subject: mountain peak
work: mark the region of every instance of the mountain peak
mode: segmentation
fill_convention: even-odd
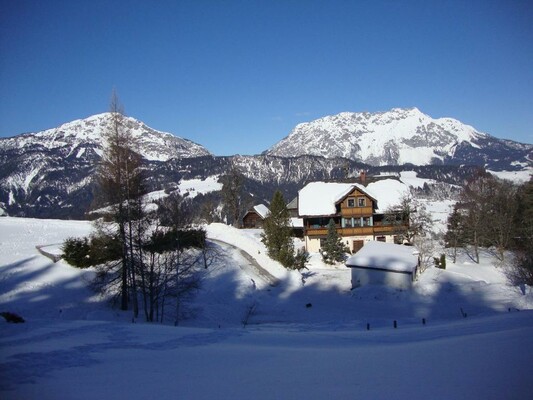
[[[14,146],[20,148],[31,146],[38,146],[52,150],[57,149],[68,155],[76,150],[79,154],[83,154],[85,148],[94,148],[96,153],[100,153],[105,145],[103,138],[110,126],[112,113],[106,112],[65,123],[58,127],[34,133],[29,133],[2,140],[2,147]],[[124,119],[124,126],[133,136],[138,138],[140,154],[147,160],[166,161],[172,158],[186,158],[210,155],[209,151],[202,146],[187,139],[181,138],[165,132],[158,131],[149,127],[145,123],[127,115]]]
[[[329,158],[341,157],[374,165],[399,165],[409,163],[417,165],[424,165],[454,162],[483,165],[491,158],[487,152],[496,151],[487,148],[492,142],[492,147],[498,142],[498,151],[507,148],[526,152],[518,157],[527,161],[527,152],[531,153],[533,146],[520,144],[510,145],[514,142],[500,140],[481,132],[452,118],[443,118],[435,119],[423,113],[416,107],[410,108],[396,108],[383,112],[345,112],[297,125],[289,135],[264,153],[269,155],[288,156],[314,155]]]

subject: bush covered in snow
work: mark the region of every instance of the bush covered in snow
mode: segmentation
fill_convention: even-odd
[[[71,237],[66,239],[64,243],[62,248],[63,252],[63,259],[71,265],[78,268],[86,268],[91,265],[90,252],[90,244],[88,238],[75,238]]]

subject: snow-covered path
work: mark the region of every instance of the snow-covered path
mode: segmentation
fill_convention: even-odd
[[[265,281],[268,285],[273,286],[279,285],[280,281],[269,272],[261,266],[253,256],[244,250],[239,248],[236,246],[218,239],[208,239],[213,242],[220,244],[224,246],[229,246],[239,251],[244,258],[250,263],[246,265],[242,264],[241,263],[240,268],[251,276],[252,279],[258,277]]]

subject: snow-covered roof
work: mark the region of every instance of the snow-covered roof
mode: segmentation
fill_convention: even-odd
[[[312,216],[325,216],[335,214],[336,212],[335,204],[354,189],[356,187],[360,190],[374,197],[361,185],[353,183],[316,182],[311,182],[299,191],[298,202],[298,209],[299,215]]]
[[[341,200],[355,188],[365,193],[377,201],[378,213],[383,212],[392,207],[399,205],[402,197],[409,194],[409,187],[396,179],[384,179],[371,183],[366,187],[356,183],[315,182],[307,184],[304,188],[299,191],[298,202],[298,207],[299,215],[304,216],[326,216],[336,214],[335,204]]]
[[[346,265],[350,267],[369,268],[400,272],[413,272],[416,268],[418,264],[418,253],[417,249],[411,246],[400,245],[375,241],[371,241],[366,243],[357,253],[348,258]]]
[[[410,193],[409,186],[395,179],[384,179],[368,184],[365,190],[368,194],[375,198],[378,202],[378,208],[375,212],[382,213],[388,209],[399,205],[402,198]]]
[[[268,207],[263,204],[261,204],[253,207],[254,211],[263,219],[265,219],[270,213],[270,209],[269,211]]]

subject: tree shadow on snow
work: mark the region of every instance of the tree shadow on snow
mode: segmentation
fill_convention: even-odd
[[[512,301],[498,295],[501,286],[471,279],[449,279],[437,280],[433,283],[415,283],[411,289],[398,289],[384,285],[369,285],[349,290],[348,285],[340,287],[322,284],[314,271],[302,273],[304,284],[295,287],[294,281],[288,278],[280,280],[276,287],[260,287],[251,283],[246,291],[242,289],[245,284],[236,274],[227,271],[214,286],[219,286],[235,296],[227,298],[227,305],[222,301],[212,305],[211,311],[212,323],[218,318],[226,323],[231,313],[231,325],[237,324],[240,317],[243,326],[264,326],[272,324],[299,325],[299,329],[361,329],[381,327],[393,327],[396,320],[396,325],[423,325],[436,320],[443,321],[459,321],[465,318],[490,315],[514,310]]]

